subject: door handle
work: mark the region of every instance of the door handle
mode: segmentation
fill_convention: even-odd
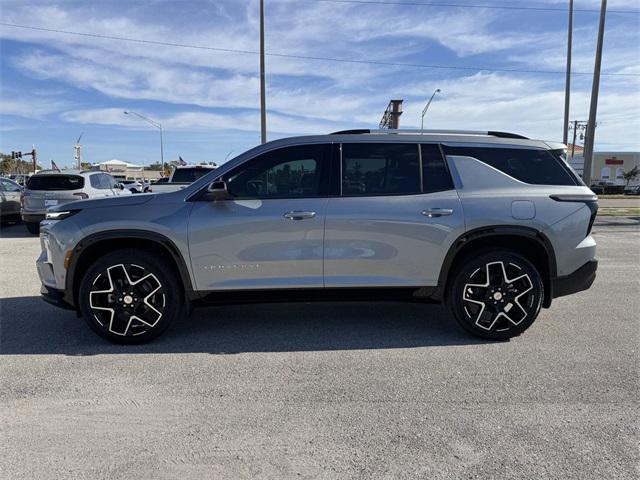
[[[445,208],[432,208],[431,209],[423,210],[421,214],[427,217],[432,218],[452,215],[454,211],[453,209]]]
[[[300,220],[312,218],[316,216],[316,212],[306,211],[291,211],[284,214],[284,218],[291,220]]]

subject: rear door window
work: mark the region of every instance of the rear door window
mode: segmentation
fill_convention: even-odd
[[[420,180],[420,167],[418,145],[405,143],[396,144],[388,143],[354,143],[350,144],[346,143],[342,145],[342,196],[351,196],[403,195],[420,193],[421,189]]]
[[[578,185],[579,183],[564,162],[546,150],[521,148],[477,147],[451,146],[444,146],[445,155],[467,156],[475,158],[524,183],[542,185]]]
[[[31,190],[54,191],[76,190],[84,187],[84,177],[76,175],[54,174],[56,175],[35,175],[29,178],[27,184],[27,188]]]

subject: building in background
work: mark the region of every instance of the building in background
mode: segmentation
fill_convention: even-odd
[[[161,178],[162,172],[158,170],[153,170],[145,169],[143,166],[116,159],[113,159],[98,163],[95,165],[101,170],[109,173],[115,178],[119,180],[137,180],[141,179],[154,180]]]
[[[592,184],[626,185],[623,174],[631,170],[636,166],[640,169],[640,152],[594,152],[592,171]],[[569,147],[568,154],[568,162],[577,173],[582,177],[584,166],[584,160],[581,147],[579,154],[577,148],[573,159],[571,156],[571,150]],[[636,185],[640,184],[640,177],[629,182],[629,185]]]

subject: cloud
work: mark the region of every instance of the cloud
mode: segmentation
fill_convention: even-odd
[[[64,86],[68,93],[59,96],[61,105],[34,105],[31,115],[37,118],[61,118],[64,122],[141,128],[140,124],[123,118],[121,104],[147,113],[175,131],[207,131],[231,128],[252,133],[258,130],[259,81],[257,56],[108,40],[2,27],[0,36],[22,46],[3,51],[3,61],[39,82]],[[419,125],[419,112],[435,87],[444,90],[429,111],[428,124],[445,128],[504,129],[552,139],[560,137],[563,95],[563,75],[477,73],[329,62],[313,60],[267,57],[267,102],[270,131],[293,134],[322,132],[360,126],[375,127],[390,97],[406,99],[402,125]],[[553,25],[515,21],[511,13],[495,10],[335,4],[315,2],[273,1],[267,5],[267,51],[302,55],[415,63],[473,65],[486,64],[507,68],[563,70],[565,31],[556,27],[557,14],[550,14]],[[3,12],[6,21],[32,24],[49,28],[250,51],[258,50],[257,1],[246,2],[200,2],[195,9],[185,9],[183,3],[162,2],[129,7],[123,3],[104,2],[88,8],[84,3],[62,2],[55,6],[38,2],[15,2]],[[598,140],[622,143],[638,136],[638,80],[634,77],[603,77],[599,114],[602,126],[598,131]],[[638,72],[637,28],[632,29],[634,19],[611,19],[605,43],[605,71]],[[593,42],[580,40],[595,37],[597,15],[585,14],[590,24],[577,27],[574,69],[590,71],[593,61]],[[574,77],[572,115],[583,115],[588,105],[590,76]],[[18,112],[16,103],[6,102],[3,92],[3,109]]]

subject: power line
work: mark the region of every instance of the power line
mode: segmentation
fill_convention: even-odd
[[[491,9],[537,11],[566,12],[564,8],[524,6],[495,5],[485,4],[471,4],[449,3],[425,2],[401,1],[362,0],[305,0],[313,2],[339,3],[348,4],[375,5],[425,6],[436,7],[469,8],[484,9]],[[608,10],[607,13],[630,14],[640,14],[640,10]],[[599,13],[598,9],[574,9],[575,12],[592,13]]]
[[[269,52],[264,55],[272,57],[335,62],[357,64],[362,64],[411,68],[421,68],[451,70],[497,72],[541,74],[566,75],[564,70],[559,71],[507,68],[494,68],[478,66],[458,66],[434,64],[407,63],[383,61],[338,58]],[[216,47],[151,40],[136,38],[115,36],[83,32],[79,32],[3,22],[0,25],[17,28],[54,33],[87,37],[136,43],[183,48],[188,48],[229,53],[259,55],[260,51]],[[640,77],[640,73],[612,73],[604,72],[600,75],[609,76]],[[571,72],[575,75],[592,75],[592,72]]]

